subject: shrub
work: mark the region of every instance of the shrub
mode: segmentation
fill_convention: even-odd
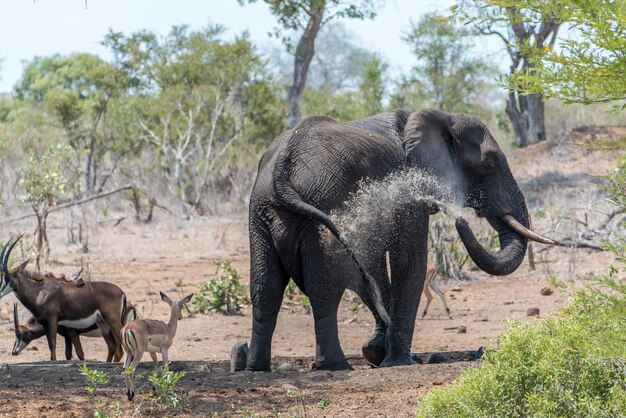
[[[179,380],[187,374],[184,371],[178,372],[169,371],[165,372],[161,369],[160,369],[149,376],[149,380],[153,385],[153,395],[155,402],[166,407],[168,406],[177,407],[181,405],[181,398],[176,394],[174,390],[176,387]]]
[[[245,305],[249,304],[247,287],[239,282],[241,277],[229,259],[225,261],[216,261],[215,263],[218,267],[218,271],[221,273],[219,277],[213,278],[201,286],[199,291],[192,301],[193,307],[193,311],[197,313],[205,313],[209,311],[221,311],[228,314],[239,313]]]
[[[611,268],[608,277],[596,280],[594,285],[578,290],[566,306],[558,315],[539,321],[523,323],[512,321],[509,328],[500,338],[500,343],[496,350],[487,350],[481,368],[469,369],[451,388],[431,390],[418,401],[417,417],[498,417],[547,416],[564,417],[587,416],[621,417],[626,408],[626,282],[614,279],[615,269]]]

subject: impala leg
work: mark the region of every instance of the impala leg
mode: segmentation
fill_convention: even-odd
[[[431,302],[433,298],[432,294],[429,289],[432,285],[432,281],[424,287],[423,293],[426,298],[426,304],[422,313],[420,319],[423,319],[427,314],[428,309]]]
[[[162,349],[162,358],[163,366],[162,364],[163,373],[167,373],[168,371],[168,350],[166,349]]]
[[[446,302],[445,296],[443,292],[442,292],[434,282],[430,284],[434,292],[439,296],[443,303],[445,307],[447,313],[449,317],[449,319],[452,319],[451,312]]]
[[[123,372],[125,380],[125,383],[127,391],[127,396],[130,401],[131,401],[134,396],[134,392],[132,396],[131,395],[131,388],[130,375],[131,371],[129,369],[133,359],[132,353],[128,350],[125,350],[126,354],[126,358],[125,359]]]
[[[131,372],[129,377],[130,383],[130,389],[127,394],[130,401],[132,401],[135,395],[136,391],[136,377],[135,372],[137,367],[140,362],[144,352],[141,348],[137,347],[137,351],[133,354],[132,359],[130,366]],[[128,355],[127,358],[128,361]]]
[[[158,359],[156,353],[152,352],[149,352],[150,355],[152,359],[154,368],[154,369],[155,374],[158,370]]]

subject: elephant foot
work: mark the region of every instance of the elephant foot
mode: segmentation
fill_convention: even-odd
[[[384,361],[386,353],[384,342],[384,338],[382,341],[378,341],[375,337],[366,342],[362,347],[362,353],[364,357],[367,361],[373,365],[378,367]]]
[[[385,358],[385,359],[380,365],[380,367],[389,367],[400,366],[413,365],[418,364],[416,361],[409,356],[402,356],[404,357],[394,358]]]
[[[248,364],[244,370],[244,371],[253,372],[271,372],[271,366],[256,366],[253,364]]]
[[[353,370],[353,367],[344,359],[341,361],[330,362],[328,361],[317,361],[315,364],[315,370],[335,371],[348,370]]]

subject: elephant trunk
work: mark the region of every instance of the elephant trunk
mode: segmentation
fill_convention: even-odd
[[[498,232],[501,249],[495,253],[489,251],[482,246],[475,237],[466,220],[458,216],[455,225],[458,233],[468,253],[476,265],[482,270],[493,275],[508,275],[517,269],[523,260],[526,252],[527,244],[527,239],[509,227],[502,219],[495,217],[487,217],[488,223]],[[527,217],[521,221],[527,224]]]

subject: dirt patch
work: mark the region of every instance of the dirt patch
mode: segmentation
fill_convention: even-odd
[[[90,364],[90,369],[101,369],[110,380],[109,384],[96,392],[97,398],[105,401],[105,408],[118,403],[124,415],[132,415],[139,404],[143,415],[158,416],[251,416],[293,416],[322,417],[383,416],[408,417],[414,415],[416,398],[430,388],[442,385],[459,376],[462,371],[477,364],[465,362],[446,364],[397,367],[392,369],[375,369],[360,367],[351,371],[333,372],[311,371],[295,371],[267,373],[212,371],[210,365],[199,362],[184,364],[173,362],[172,370],[186,370],[187,374],[180,380],[177,392],[183,403],[182,407],[162,409],[139,397],[133,405],[124,399],[124,382],[118,368],[100,364]],[[0,373],[0,416],[21,417],[32,417],[34,412],[37,416],[74,417],[91,416],[96,404],[86,390],[85,378],[79,374],[78,363],[51,365],[44,364],[11,366]],[[151,390],[145,378],[147,368],[139,371],[143,391],[148,394]]]

